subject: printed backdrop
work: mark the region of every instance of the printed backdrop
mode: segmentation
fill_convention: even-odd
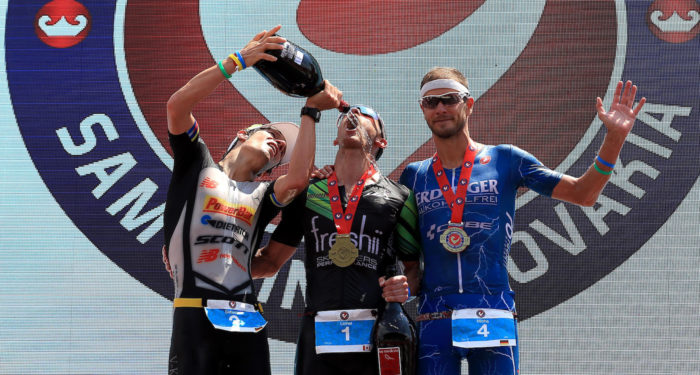
[[[477,103],[469,127],[474,138],[488,144],[512,143],[531,152],[550,167],[578,177],[591,163],[606,131],[595,115],[595,98],[600,95],[608,107],[617,81],[632,80],[647,101],[623,150],[613,176],[595,207],[581,208],[525,192],[518,199],[509,270],[520,316],[521,371],[525,374],[687,374],[700,372],[700,115],[700,4],[694,0],[527,1],[303,0],[255,1],[191,0],[9,0],[0,2],[0,127],[0,374],[58,373],[164,373],[167,367],[173,286],[161,263],[162,215],[172,162],[166,134],[165,104],[169,96],[195,74],[244,46],[256,32],[282,24],[280,34],[308,50],[320,62],[324,76],[341,89],[348,102],[368,104],[378,110],[387,124],[389,146],[379,164],[384,173],[396,179],[407,163],[429,157],[435,151],[417,103],[420,78],[432,66],[454,66],[466,74]],[[236,74],[194,110],[213,155],[221,155],[235,131],[257,122],[296,121],[304,99],[284,97],[251,69]],[[305,286],[301,249],[276,277],[256,282],[268,319],[274,374],[290,374]],[[334,157],[335,114],[326,112],[318,128],[317,165],[331,164]]]

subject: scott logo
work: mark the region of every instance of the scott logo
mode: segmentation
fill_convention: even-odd
[[[247,254],[249,248],[239,241],[233,237],[226,236],[220,235],[200,235],[195,239],[194,245],[211,244],[217,244],[221,243],[226,244],[231,244],[237,249],[243,249],[243,254]]]

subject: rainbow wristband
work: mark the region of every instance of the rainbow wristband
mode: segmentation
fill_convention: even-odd
[[[244,69],[248,67],[247,66],[244,59],[239,51],[236,51],[235,54],[238,58],[242,65],[243,70]]]
[[[613,170],[606,172],[599,168],[595,162],[593,165],[596,171],[603,175],[609,176],[608,175],[612,174]]]
[[[232,75],[228,73],[225,69],[223,65],[223,60],[218,63],[218,65],[219,69],[226,79],[230,79],[232,76]]]
[[[603,165],[608,167],[610,168],[614,168],[615,166],[615,164],[612,164],[604,160],[598,155],[596,158],[597,161]]]
[[[239,71],[243,70],[243,66],[241,62],[236,55],[232,53],[232,54],[229,55],[229,57],[237,66],[237,70]]]

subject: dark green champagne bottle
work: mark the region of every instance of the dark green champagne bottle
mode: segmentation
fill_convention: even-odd
[[[287,95],[295,97],[310,97],[324,89],[324,79],[319,64],[311,54],[294,43],[288,41],[283,44],[284,48],[281,50],[268,50],[265,52],[278,58],[273,62],[264,60],[260,60],[253,66],[257,72],[261,74],[269,83]]]
[[[416,374],[417,352],[417,339],[415,326],[413,322],[408,316],[400,303],[396,302],[387,302],[384,310],[380,312],[373,331],[373,340],[377,350],[380,375],[412,375]],[[396,275],[396,266],[393,264],[387,267],[386,274],[387,279]]]

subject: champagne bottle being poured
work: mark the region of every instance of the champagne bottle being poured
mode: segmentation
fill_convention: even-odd
[[[280,50],[268,50],[265,52],[271,55],[277,57],[276,61],[259,60],[253,67],[260,74],[273,86],[285,94],[294,97],[310,97],[324,89],[324,80],[320,66],[315,58],[308,51],[288,40],[283,44],[284,48]],[[339,109],[342,110],[348,107],[348,103],[342,102]]]

